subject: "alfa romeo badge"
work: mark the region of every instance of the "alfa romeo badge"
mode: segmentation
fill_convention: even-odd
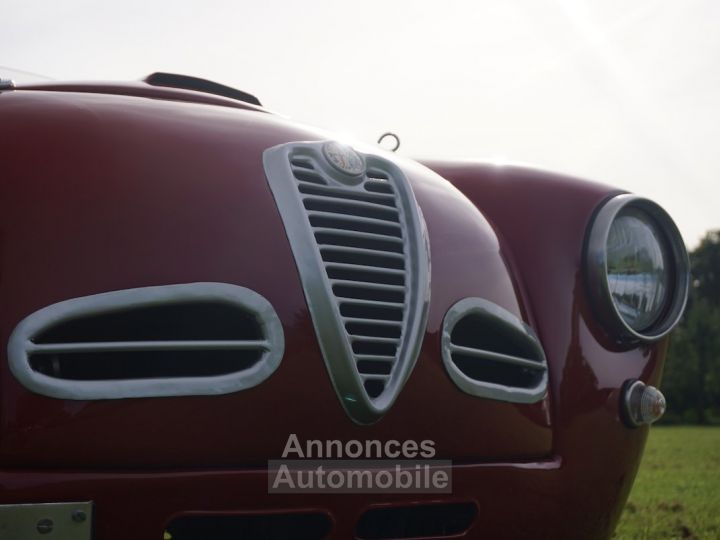
[[[347,175],[352,176],[359,176],[365,172],[365,163],[363,158],[349,146],[341,144],[334,141],[326,143],[323,147],[323,152],[326,159],[334,168]]]

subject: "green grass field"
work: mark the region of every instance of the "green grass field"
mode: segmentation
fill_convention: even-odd
[[[654,539],[720,539],[720,427],[662,427],[651,428],[642,463],[632,491],[614,537],[619,540]]]

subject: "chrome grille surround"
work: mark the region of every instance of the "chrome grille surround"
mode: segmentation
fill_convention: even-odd
[[[322,149],[333,142],[301,142],[281,145],[266,150],[263,157],[266,175],[281,215],[295,259],[319,344],[333,385],[345,410],[356,423],[367,424],[377,421],[391,407],[415,365],[424,336],[429,300],[430,261],[425,223],[409,183],[402,172],[394,163],[377,155],[357,153],[364,163],[364,172],[354,169],[344,172],[328,162]]]

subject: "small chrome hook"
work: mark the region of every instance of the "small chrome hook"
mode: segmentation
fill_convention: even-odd
[[[399,149],[400,145],[400,140],[398,136],[394,133],[390,132],[386,132],[381,135],[377,142],[380,146],[384,140],[388,138],[392,138],[395,140],[395,144],[393,148],[386,147],[386,149],[390,151],[395,152]]]

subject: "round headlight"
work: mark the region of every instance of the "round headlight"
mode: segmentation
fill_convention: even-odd
[[[689,267],[687,255],[681,236],[672,220],[664,210],[651,201],[630,195],[620,195],[609,200],[599,209],[590,228],[585,253],[586,277],[592,302],[599,317],[610,333],[622,341],[653,341],[666,335],[678,322],[684,309],[688,293]]]

